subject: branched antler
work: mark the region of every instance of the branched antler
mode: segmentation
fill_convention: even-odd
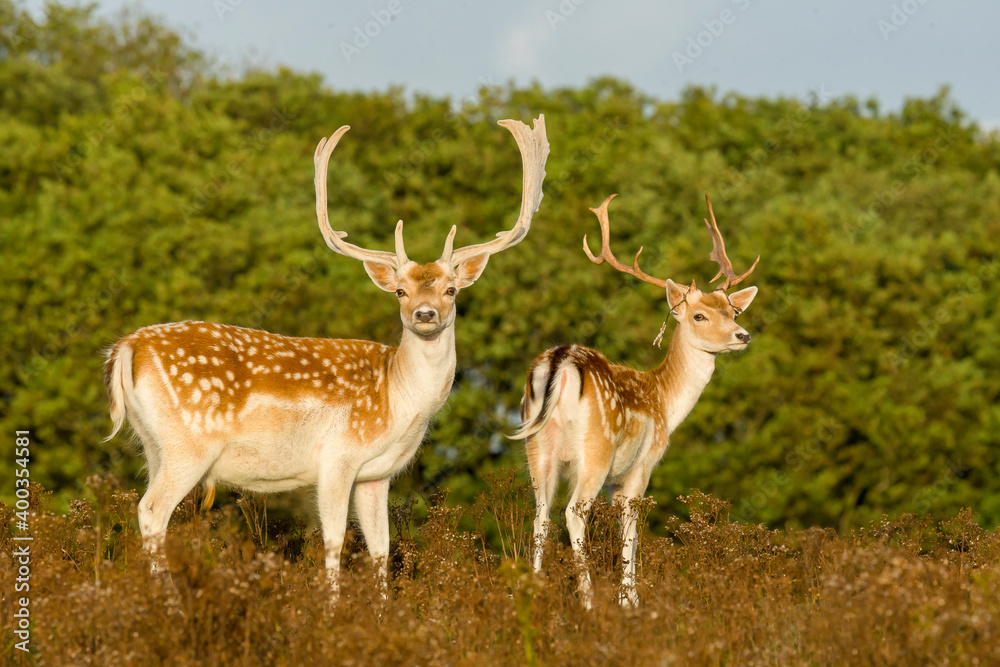
[[[724,291],[737,285],[752,273],[760,259],[759,255],[749,270],[741,275],[737,276],[731,262],[727,256],[725,248],[725,244],[716,222],[711,202],[707,193],[705,196],[711,220],[705,219],[705,223],[713,240],[713,249],[708,258],[720,265],[719,273],[709,282],[714,282],[725,274],[726,280],[716,289]]]
[[[583,238],[583,247],[586,254],[593,263],[600,264],[606,261],[617,270],[634,276],[648,283],[662,288],[666,287],[666,281],[650,276],[640,269],[638,261],[643,250],[641,246],[635,256],[631,267],[619,262],[610,249],[610,230],[608,212],[609,203],[618,195],[612,194],[597,208],[590,209],[597,217],[602,231],[602,247],[600,255],[596,256],[591,252],[587,243],[587,234]],[[706,193],[706,198],[711,222],[706,218],[705,223],[713,240],[713,248],[709,258],[718,263],[721,269],[710,282],[713,282],[726,275],[726,280],[716,289],[724,291],[737,285],[752,273],[760,259],[760,255],[745,273],[737,276],[725,250],[725,244],[716,222],[710,199]],[[690,289],[696,288],[693,281]]]
[[[595,257],[590,250],[587,241],[587,234],[583,238],[583,248],[590,261],[596,264],[600,264],[606,261],[613,267],[618,270],[638,278],[643,281],[661,288],[666,288],[666,281],[648,275],[639,268],[638,260],[643,248],[639,249],[634,258],[632,267],[622,264],[614,255],[610,248],[610,235],[608,211],[608,204],[618,195],[612,194],[597,208],[590,209],[597,217],[601,228],[602,236],[602,249],[600,255]]]

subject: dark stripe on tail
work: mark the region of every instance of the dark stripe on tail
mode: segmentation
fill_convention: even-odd
[[[539,413],[540,418],[546,414],[546,408],[550,401],[553,392],[554,380],[560,364],[567,356],[570,348],[566,346],[560,346],[553,349],[550,360],[543,400]]]
[[[562,363],[568,357],[571,350],[571,346],[561,346],[554,349],[551,356],[545,391],[542,404],[539,413],[539,418],[541,419],[547,416],[547,409],[554,391],[555,379]],[[581,387],[579,396],[583,396],[584,370],[574,363],[579,374]]]
[[[509,437],[514,439],[529,438],[544,426],[554,408],[553,403],[553,397],[557,391],[556,378],[561,366],[570,356],[573,346],[560,346],[547,351],[537,358],[529,371],[524,398],[521,403],[521,409],[522,427]],[[529,406],[535,397],[534,381],[536,373],[541,365],[547,362],[544,392],[542,394],[542,403],[534,419],[527,421]],[[584,370],[574,363],[580,376],[581,385],[584,377]]]

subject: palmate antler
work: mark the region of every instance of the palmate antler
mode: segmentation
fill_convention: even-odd
[[[341,240],[347,236],[347,232],[333,230],[329,223],[327,197],[327,173],[329,158],[342,137],[351,127],[343,125],[329,139],[325,138],[321,139],[314,154],[316,202],[317,218],[320,230],[327,244],[333,251],[348,257],[362,261],[388,265],[398,269],[408,262],[403,242],[403,220],[397,222],[395,233],[395,253],[369,250]]]
[[[636,253],[631,267],[623,264],[615,257],[610,248],[610,233],[608,211],[608,204],[618,195],[612,194],[597,208],[590,209],[597,217],[602,231],[602,249],[600,255],[595,257],[590,250],[587,241],[587,234],[583,238],[583,247],[586,254],[593,263],[600,264],[606,261],[617,270],[631,275],[643,281],[661,288],[666,288],[666,281],[651,276],[642,271],[638,263],[643,247]],[[706,199],[711,220],[706,219],[705,223],[713,240],[713,248],[709,258],[719,264],[720,270],[710,282],[714,282],[725,274],[726,280],[716,289],[725,291],[741,282],[753,272],[759,261],[759,255],[749,270],[741,275],[737,276],[726,254],[724,240],[718,228],[710,200],[706,193]]]
[[[523,167],[522,199],[519,216],[513,228],[505,232],[499,232],[496,239],[484,243],[463,247],[452,252],[451,247],[456,228],[454,226],[449,234],[441,260],[456,266],[471,257],[485,253],[492,255],[518,244],[528,234],[532,217],[539,207],[543,196],[542,187],[545,175],[544,167],[550,148],[547,141],[544,117],[541,113],[533,122],[534,130],[521,122],[509,119],[497,121],[499,125],[507,128],[515,138],[521,154]]]
[[[513,134],[521,153],[523,166],[523,187],[520,213],[513,229],[497,233],[497,238],[489,242],[453,249],[453,242],[458,227],[453,226],[447,236],[440,261],[456,266],[476,255],[498,253],[517,244],[527,235],[533,214],[537,211],[543,196],[542,185],[545,175],[544,168],[549,151],[543,114],[538,116],[532,129],[520,121],[502,120],[497,123],[505,127]],[[403,242],[403,221],[398,221],[395,231],[395,252],[369,250],[344,241],[347,232],[333,230],[329,224],[327,197],[327,172],[329,159],[339,140],[350,128],[345,125],[340,128],[328,139],[324,138],[319,142],[314,155],[317,220],[321,231],[328,246],[335,252],[361,261],[382,264],[398,269],[408,262]]]

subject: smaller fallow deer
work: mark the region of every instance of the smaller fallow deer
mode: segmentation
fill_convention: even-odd
[[[602,253],[596,257],[590,252],[585,234],[583,248],[594,264],[608,263],[615,268],[665,290],[668,304],[677,325],[664,361],[654,370],[642,371],[610,363],[599,351],[576,345],[551,348],[535,359],[529,371],[521,405],[522,427],[511,438],[526,438],[527,457],[536,499],[534,569],[539,572],[550,507],[561,476],[568,478],[571,492],[566,514],[568,532],[577,558],[580,599],[588,609],[591,605],[591,582],[584,554],[585,520],[592,502],[605,485],[614,500],[622,504],[623,578],[619,600],[622,605],[635,604],[635,558],[638,530],[635,503],[645,493],[652,470],[666,452],[669,437],[692,409],[714,373],[716,354],[745,349],[751,337],[734,319],[749,306],[758,291],[753,286],[728,295],[726,291],[750,275],[760,258],[742,275],[735,274],[706,195],[711,222],[705,220],[714,244],[710,256],[721,268],[711,283],[724,275],[726,280],[714,291],[702,292],[693,281],[689,287],[649,276],[639,268],[640,247],[630,268],[617,260],[610,249],[608,205],[616,195],[611,195],[595,210],[602,232]]]
[[[403,329],[397,348],[369,341],[289,337],[268,332],[205,322],[182,322],[144,327],[122,338],[111,349],[104,369],[114,436],[127,419],[141,443],[148,465],[149,485],[138,506],[139,527],[155,571],[162,566],[164,539],[169,519],[177,504],[199,483],[211,499],[217,482],[256,492],[274,492],[315,485],[325,548],[327,577],[336,593],[349,507],[354,508],[371,555],[384,578],[389,547],[388,494],[390,481],[408,467],[423,439],[429,423],[445,401],[452,386],[456,364],[455,335],[456,295],[479,278],[491,256],[523,241],[541,201],[548,145],[543,115],[533,129],[515,120],[499,121],[515,137],[523,162],[522,202],[516,224],[489,242],[454,249],[455,226],[451,227],[440,259],[422,265],[409,259],[403,245],[402,220],[396,226],[394,251],[374,251],[345,242],[346,233],[330,227],[327,209],[327,171],[329,158],[349,126],[320,141],[314,156],[317,221],[325,241],[332,251],[361,262],[374,284],[398,298]]]

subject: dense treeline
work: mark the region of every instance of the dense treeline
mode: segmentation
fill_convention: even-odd
[[[372,285],[359,264],[328,252],[315,225],[311,155],[317,141],[345,123],[353,126],[330,163],[330,221],[364,246],[390,249],[394,221],[404,219],[409,256],[425,261],[438,256],[449,225],[459,224],[458,244],[484,241],[513,222],[520,198],[520,162],[512,140],[494,121],[545,114],[552,146],[544,200],[526,242],[492,259],[482,279],[460,297],[456,386],[410,473],[394,486],[398,493],[448,486],[452,503],[470,503],[486,469],[523,464],[522,445],[502,437],[514,429],[523,377],[532,358],[552,344],[585,343],[624,363],[647,368],[663,357],[651,344],[666,314],[664,294],[585,258],[579,240],[598,228],[587,208],[618,192],[612,215],[619,256],[645,246],[645,270],[683,282],[712,277],[703,195],[710,193],[737,266],[763,255],[752,281],[762,292],[740,322],[755,336],[747,353],[726,357],[651,481],[656,525],[678,508],[670,499],[694,486],[732,501],[734,518],[771,524],[855,526],[883,513],[911,511],[945,517],[968,505],[990,526],[1000,524],[1000,348],[1000,266],[996,252],[1000,218],[1000,141],[971,123],[944,92],[891,113],[849,96],[757,100],[693,87],[677,101],[654,100],[618,80],[600,79],[581,89],[483,88],[474,104],[389,91],[352,94],[317,76],[284,70],[220,77],[174,33],[146,18],[100,21],[89,9],[49,7],[41,24],[6,0],[0,2],[0,233],[4,260],[0,270],[0,422],[5,433],[30,427],[36,444],[31,476],[67,498],[80,494],[84,477],[101,470],[141,482],[139,458],[123,451],[122,441],[100,442],[110,427],[101,380],[102,351],[118,337],[141,325],[189,318],[255,326],[290,335],[367,338],[395,343],[400,330],[395,300]]]

